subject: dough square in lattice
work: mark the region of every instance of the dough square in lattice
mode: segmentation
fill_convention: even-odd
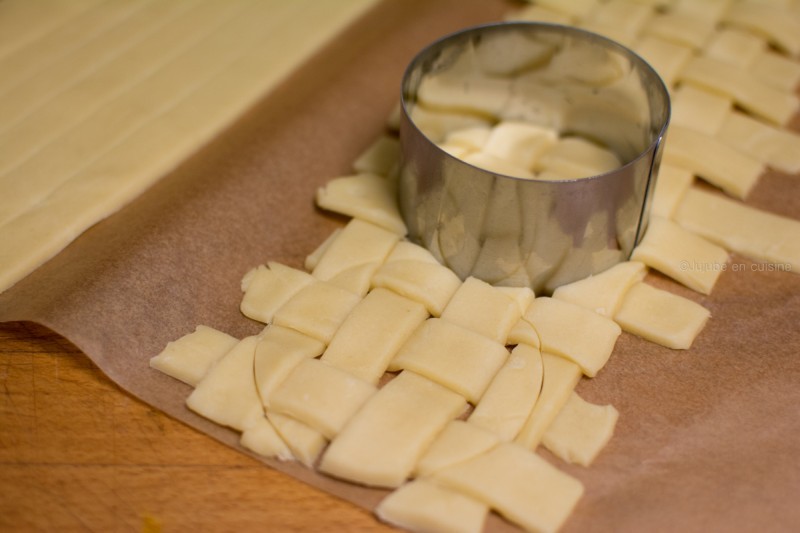
[[[496,435],[503,441],[511,441],[517,436],[529,417],[541,390],[543,378],[543,366],[541,353],[537,348],[521,343],[514,348],[506,362],[497,373],[468,419],[468,423],[482,428]]]
[[[240,439],[240,444],[244,447],[264,457],[275,457],[281,460],[292,460],[294,457],[290,449],[280,436],[270,421],[264,416],[256,420],[242,432]]]
[[[652,35],[644,35],[633,45],[633,49],[646,60],[657,72],[663,80],[667,87],[671,87],[684,66],[692,56],[694,50],[689,46],[680,44]]]
[[[612,437],[620,413],[611,405],[597,405],[586,401],[573,391],[565,404],[550,425],[542,438],[542,444],[550,451],[565,461],[586,466],[590,465]]]
[[[372,278],[372,286],[389,289],[423,305],[432,316],[439,316],[452,297],[461,285],[461,281],[453,271],[437,262],[424,261],[409,259],[398,259],[388,261],[381,266]]]
[[[580,306],[604,316],[612,318],[620,304],[625,293],[634,283],[643,279],[647,272],[644,264],[633,261],[627,261],[618,264],[602,272],[557,288],[553,294],[553,298],[569,302]]]
[[[421,304],[386,289],[377,288],[370,292],[351,312],[336,332],[321,359],[326,362],[370,383],[376,384],[384,373],[389,363],[413,332],[428,318],[428,314]]]
[[[255,335],[241,340],[214,365],[187,398],[186,405],[195,412],[221,425],[242,431],[263,416],[263,408],[255,386],[253,371],[254,354],[258,339]]]
[[[690,231],[683,228],[673,221],[656,217],[652,217],[642,242],[634,250],[631,257],[633,261],[640,261],[692,289],[703,294],[710,294],[718,278],[727,267],[729,256],[727,250]]]
[[[663,161],[667,164],[684,168],[723,190],[727,193],[738,198],[745,198],[756,184],[764,169],[764,165],[756,159],[735,149],[712,136],[676,124],[671,126],[664,149]]]
[[[583,485],[576,479],[559,470],[537,455],[513,443],[503,443],[480,455],[442,470],[433,475],[434,481],[463,492],[485,503],[508,519],[529,531],[554,532],[558,530],[570,514],[584,492]]]
[[[733,251],[754,259],[773,262],[776,269],[793,270],[800,270],[800,221],[766,212],[707,191],[691,187],[675,213],[675,220],[682,226]]]
[[[462,395],[474,405],[478,402],[494,376],[510,354],[504,345],[492,340],[485,336],[442,319],[432,318],[427,320],[416,330],[391,362],[388,369],[392,371],[405,369],[414,371]]]
[[[399,140],[396,136],[388,135],[381,135],[363,152],[357,157],[353,164],[353,169],[359,173],[366,173],[375,174],[385,178],[391,176],[399,162],[400,154],[400,144]]]
[[[524,316],[525,320],[531,323],[540,336],[542,350],[563,356],[577,363],[588,377],[593,377],[605,365],[621,332],[619,326],[608,318],[575,304],[553,298],[541,297],[535,299]]]
[[[254,377],[257,389],[263,405],[269,407],[270,397],[273,391],[302,360],[319,356],[325,348],[325,344],[319,340],[294,330],[271,324],[264,329],[255,348],[254,361]]]
[[[319,432],[289,416],[267,411],[266,417],[289,448],[293,456],[302,464],[308,468],[312,468],[329,441]]]
[[[356,414],[333,440],[325,452],[319,464],[320,470],[336,477],[371,486],[398,487],[410,476],[421,455],[448,422],[462,414],[467,405],[463,397],[432,381],[413,372],[403,371],[379,390]]]
[[[169,342],[159,354],[150,359],[150,366],[172,377],[192,386],[196,386],[214,364],[238,343],[238,339],[208,326],[198,325],[194,331],[174,341]]]
[[[329,280],[341,272],[355,266],[376,262],[382,263],[400,239],[400,235],[360,219],[355,218],[350,220],[333,241],[329,243],[317,261],[312,273],[315,277],[324,281]]]
[[[688,170],[670,165],[666,164],[662,164],[659,169],[658,178],[653,196],[653,200],[650,212],[651,217],[656,216],[666,218],[672,218],[674,213],[685,194],[693,184],[695,179],[693,174]]]
[[[733,106],[731,98],[705,90],[690,84],[682,84],[675,89],[672,94],[672,111],[670,119],[672,124],[688,128],[713,136],[718,132]]]
[[[696,56],[689,60],[679,74],[679,81],[693,83],[708,89],[733,98],[737,104],[751,113],[780,126],[785,125],[800,107],[800,99],[795,93],[774,88],[755,78],[748,70],[705,56]]]
[[[293,329],[322,341],[327,345],[345,318],[361,299],[358,295],[329,283],[321,281],[316,281],[302,289],[288,300],[274,315],[273,324]]]
[[[339,177],[330,180],[316,191],[316,204],[324,209],[366,221],[403,236],[408,232],[398,208],[394,183],[383,176],[368,173]]]
[[[690,300],[641,282],[633,286],[628,292],[615,318],[624,330],[666,347],[676,349],[688,349],[711,316],[709,310]]]
[[[377,390],[375,386],[325,362],[318,359],[304,359],[297,364],[271,394],[269,401],[269,409],[274,412],[290,416],[318,431],[328,438],[335,436],[352,416]]]
[[[340,272],[328,280],[329,283],[353,293],[363,298],[368,292],[372,285],[372,278],[381,264],[377,262],[366,263],[350,267]]]
[[[381,501],[375,511],[376,515],[383,521],[411,531],[435,531],[443,533],[479,533],[483,530],[485,521],[489,510],[486,504],[459,492],[442,486],[428,479],[416,479],[403,485]]]
[[[493,433],[478,426],[462,420],[453,420],[447,424],[420,458],[415,468],[415,476],[420,477],[428,476],[440,470],[476,456],[489,450],[500,442],[499,437]]]
[[[515,441],[526,448],[533,450],[538,446],[545,432],[566,402],[582,376],[581,368],[573,362],[563,357],[549,353],[542,352],[543,377],[542,389],[530,415]]]
[[[504,291],[474,277],[469,277],[461,285],[452,297],[441,315],[441,319],[483,335],[501,344],[505,344],[509,331],[520,318],[521,313],[519,304]]]
[[[308,273],[278,263],[270,262],[267,266],[261,265],[249,271],[243,278],[241,284],[244,294],[239,308],[245,316],[264,323],[271,322],[275,312],[294,295],[304,287],[314,282],[314,278]]]

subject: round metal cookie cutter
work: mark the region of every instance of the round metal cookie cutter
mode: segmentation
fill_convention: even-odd
[[[509,22],[472,27],[447,36],[426,47],[409,64],[402,80],[401,163],[398,193],[400,207],[412,240],[422,244],[463,279],[472,275],[495,285],[530,286],[538,293],[550,293],[558,286],[603,271],[628,257],[645,232],[671,105],[666,86],[649,64],[627,48],[604,37],[576,28],[545,23]],[[474,124],[496,124],[502,121],[524,121],[556,130],[561,136],[579,136],[596,142],[615,152],[623,166],[602,174],[558,181],[513,177],[474,166],[446,152],[439,145],[447,130]]]

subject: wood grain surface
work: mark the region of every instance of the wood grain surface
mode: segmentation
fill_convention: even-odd
[[[295,480],[225,446],[135,399],[107,378],[81,351],[62,337],[41,326],[26,322],[0,323],[0,531],[242,531],[390,531],[367,512]]]

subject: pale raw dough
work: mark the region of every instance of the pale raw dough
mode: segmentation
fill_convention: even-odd
[[[656,216],[671,219],[677,207],[683,197],[694,182],[694,175],[688,170],[662,163],[659,170],[658,177],[651,207],[651,216]]]
[[[528,5],[517,11],[514,11],[505,18],[510,21],[535,21],[566,25],[571,25],[574,21],[574,17],[568,14],[549,8],[537,4]]]
[[[491,124],[491,120],[486,117],[473,115],[465,112],[434,109],[428,108],[418,103],[413,108],[410,113],[412,119],[415,125],[430,139],[434,142],[442,142],[448,133],[457,130],[473,127],[487,127]]]
[[[512,328],[509,333],[506,344],[511,345],[525,344],[537,348],[541,348],[541,340],[539,335],[534,326],[523,318],[521,318]]]
[[[408,260],[425,262],[435,264],[440,264],[429,250],[419,245],[406,240],[402,240],[396,244],[392,251],[386,259],[387,263],[395,261]]]
[[[663,160],[667,164],[684,168],[723,190],[727,193],[738,198],[745,198],[753,188],[764,170],[763,164],[758,160],[739,151],[709,135],[677,125],[671,125],[665,146]]]
[[[24,193],[27,200],[15,193],[0,196],[0,211],[13,208],[18,215],[0,226],[0,290],[5,290],[61,250],[88,227],[118,210],[216,135],[346,25],[374,4],[376,0],[350,0],[328,4],[304,0],[288,3],[278,1],[206,3],[155,2],[125,23],[51,63],[34,57],[36,47],[8,48],[8,54],[19,54],[17,61],[39,63],[43,67],[35,73],[22,70],[11,93],[4,94],[0,106],[11,109],[20,122],[3,121],[9,126],[3,137],[16,144],[25,137],[38,144],[51,137],[46,146],[23,150],[31,156],[0,177],[0,189],[10,191],[7,182],[15,188],[36,183],[36,190]],[[141,64],[145,73],[184,49],[181,69],[154,70],[146,90],[128,80],[113,59],[124,54]],[[30,114],[38,124],[45,120],[45,112],[54,117],[63,112],[78,119],[60,134],[51,136],[49,131],[34,131],[25,118]],[[116,97],[104,102],[99,114],[90,113],[97,93],[104,95],[103,76],[123,80]],[[30,24],[17,26],[32,38],[46,35],[46,19],[31,18]],[[70,19],[77,25],[84,13],[102,27],[104,16],[96,10],[87,10]],[[151,112],[142,114],[126,100],[129,88]],[[165,29],[156,51],[147,36],[163,24]],[[105,2],[98,7],[108,9],[111,18],[119,11],[118,2]],[[99,146],[86,142],[99,136],[110,139]],[[55,108],[56,101],[68,102],[72,108]],[[37,174],[20,174],[24,168],[38,168]],[[174,18],[159,14],[175,10]],[[72,151],[77,145],[83,152]]]
[[[649,6],[623,0],[612,0],[605,3],[599,3],[595,9],[591,11],[587,17],[582,20],[580,27],[610,38],[626,46],[630,46],[652,15],[652,10]]]
[[[198,325],[195,331],[167,344],[162,352],[150,359],[150,366],[174,378],[182,381],[192,386],[196,386],[212,366],[238,343],[238,339],[216,329],[202,325]]]
[[[729,255],[726,250],[670,220],[652,216],[644,237],[631,256],[632,260],[641,262],[657,270],[688,287],[703,294],[710,294],[718,278],[727,268]]]
[[[333,438],[357,411],[378,390],[375,386],[325,362],[318,359],[302,359],[270,394],[268,410],[289,416],[318,431],[327,438]]]
[[[694,0],[649,0],[657,5],[665,6],[674,11],[685,15],[713,21],[719,24],[719,22],[731,4],[731,0],[705,0],[701,2]]]
[[[399,140],[396,136],[382,135],[375,140],[353,163],[353,168],[356,172],[364,174],[374,174],[386,178],[391,176],[399,163],[400,153],[400,144]]]
[[[185,3],[173,2],[168,5],[153,3],[144,3],[131,10],[113,29],[67,54],[57,63],[32,74],[28,79],[11,76],[17,83],[4,96],[0,103],[0,113],[5,119],[0,131],[0,145],[8,149],[9,156],[0,165],[0,173],[4,174],[33,155],[36,151],[78,124],[117,97],[125,97],[131,89],[135,91],[140,83],[159,78],[150,74],[165,65],[181,70],[184,47],[204,44],[209,29],[216,29],[221,22],[202,18],[207,9],[188,10]],[[198,37],[181,30],[180,22],[186,18],[196,18]],[[228,13],[236,13],[241,10],[241,5],[209,9],[223,21]],[[171,32],[175,33],[172,43],[174,50],[163,50]],[[146,57],[160,47],[159,57]],[[119,131],[109,131],[111,142]],[[213,68],[215,63],[209,62],[205,69]],[[24,58],[30,52],[23,50],[21,54]],[[141,110],[148,116],[149,107]],[[204,71],[197,75],[203,80]],[[181,96],[180,88],[175,91]],[[173,95],[166,95],[168,101]]]
[[[500,440],[497,435],[478,426],[461,420],[454,420],[449,422],[420,458],[415,469],[415,476],[420,477],[428,476],[440,470],[476,456],[499,444]]]
[[[0,93],[5,94],[23,80],[47,69],[56,67],[57,62],[68,57],[77,49],[87,45],[115,28],[119,23],[144,5],[142,1],[115,2],[113,6],[105,5],[98,0],[80,0],[76,2],[50,3],[32,3],[25,0],[12,0],[2,3],[0,18],[0,72],[13,73],[0,79]],[[67,22],[51,28],[46,19],[65,7],[79,7],[78,12],[72,13]],[[15,20],[20,15],[19,8],[34,7],[43,11],[32,17]]]
[[[756,78],[761,80],[766,84],[777,89],[785,91],[794,91],[800,83],[800,62],[792,59],[768,49],[757,58],[751,68],[751,72]]]
[[[646,60],[657,72],[668,87],[672,86],[684,66],[692,56],[693,52],[690,46],[680,44],[652,35],[645,35],[634,45],[633,49]]]
[[[371,287],[372,283],[372,278],[382,263],[376,261],[350,267],[338,273],[327,281],[329,284],[346,290],[363,298],[367,294]]]
[[[628,261],[617,264],[605,271],[557,288],[553,294],[553,298],[558,299],[575,304],[612,319],[621,302],[625,293],[632,285],[645,277],[647,270],[644,264],[634,261]]]
[[[511,441],[517,436],[530,415],[541,390],[543,378],[543,366],[541,352],[532,346],[521,344],[514,348],[506,362],[497,373],[474,410],[467,419],[469,423],[490,431],[504,441]]]
[[[543,371],[543,380],[542,389],[530,415],[515,441],[525,447],[532,450],[536,448],[540,442],[543,435],[568,399],[581,377],[581,368],[573,362],[558,356],[543,351],[542,355]]]
[[[509,520],[529,531],[545,533],[554,533],[559,530],[583,494],[584,489],[580,481],[562,472],[534,453],[514,443],[503,443],[483,454],[440,471],[433,475],[433,480],[446,486],[463,492],[476,499],[485,503]]]
[[[800,271],[800,222],[789,218],[779,216],[703,190],[692,188],[687,193],[675,214],[675,220],[682,226],[730,250],[754,259],[773,262],[778,269]]]
[[[463,159],[470,154],[474,152],[468,148],[462,145],[445,142],[437,145],[440,148],[448,154],[458,159]]]
[[[725,23],[746,28],[756,33],[764,35],[770,42],[794,57],[800,55],[800,22],[788,12],[788,10],[779,6],[761,2],[735,2],[722,19]]]
[[[597,5],[597,0],[537,0],[536,4],[561,13],[577,18],[585,18]]]
[[[581,137],[562,137],[540,156],[535,168],[539,172],[549,172],[559,175],[566,179],[584,178],[605,173],[620,167],[622,162],[613,152]]]
[[[421,304],[385,289],[377,288],[370,292],[353,310],[337,330],[321,359],[326,362],[372,384],[377,384],[391,360],[410,336],[429,316]]]
[[[705,48],[704,54],[715,59],[728,63],[741,68],[750,68],[765,50],[766,46],[764,39],[750,32],[736,28],[722,27],[717,30]]]
[[[534,291],[530,287],[524,286],[496,286],[497,289],[511,298],[517,303],[520,313],[520,317],[526,311],[534,299],[535,297]]]
[[[315,463],[328,442],[322,434],[306,425],[290,417],[267,411],[266,415],[268,420],[273,426],[279,435],[287,445],[294,457],[306,467],[313,468]]]
[[[690,84],[682,84],[672,93],[670,127],[676,125],[697,131],[704,134],[714,136],[720,131],[727,115],[731,112],[733,102],[730,98],[697,87]]]
[[[800,134],[794,131],[776,127],[737,111],[734,111],[728,115],[717,136],[723,142],[761,161],[774,168],[790,174],[800,173]]]
[[[607,361],[621,332],[619,326],[608,318],[572,303],[553,298],[541,297],[535,299],[524,315],[524,319],[532,324],[540,338],[542,352],[550,352],[567,358],[577,363],[588,377],[594,377]],[[545,372],[545,384],[547,379]]]
[[[442,319],[485,336],[501,344],[505,344],[509,331],[521,316],[520,304],[504,291],[474,277],[469,277],[461,285],[450,300],[441,315]]]
[[[535,176],[531,171],[524,167],[519,166],[500,157],[482,151],[467,153],[462,156],[463,160],[472,165],[489,171],[493,173],[520,178],[531,179]]]
[[[254,370],[254,378],[261,401],[265,408],[269,407],[272,393],[302,360],[315,357],[321,354],[325,348],[325,344],[318,340],[291,329],[275,325],[269,325],[262,333],[255,349]]]
[[[304,262],[304,268],[309,272],[313,271],[321,258],[330,246],[339,236],[344,229],[341,227],[336,227],[319,246],[307,256]]]
[[[256,422],[263,414],[263,408],[253,378],[254,353],[259,339],[255,335],[241,340],[214,365],[187,398],[186,405],[195,412],[221,425],[242,431]]]
[[[500,116],[510,97],[511,79],[486,76],[474,71],[468,76],[463,76],[464,72],[469,72],[476,60],[473,47],[456,58],[451,68],[433,71],[423,78],[417,89],[418,103],[430,109],[464,113],[475,116],[496,117]],[[422,106],[416,105],[411,115],[418,127],[417,111]]]
[[[400,239],[401,235],[365,221],[354,218],[350,220],[333,241],[327,246],[314,267],[312,274],[319,279],[325,281],[350,268],[368,263],[383,263],[391,251]]]
[[[293,329],[319,340],[327,344],[349,313],[357,304],[361,300],[360,296],[349,291],[322,281],[316,281],[301,289],[276,311],[273,320],[273,324]]]
[[[6,58],[15,52],[34,43],[44,35],[54,30],[66,21],[73,22],[87,10],[98,4],[99,0],[79,0],[66,2],[43,3],[24,0],[5,0],[0,6],[0,57]]]
[[[429,480],[419,479],[407,483],[394,491],[380,502],[374,513],[383,521],[410,531],[448,533],[482,533],[488,510],[487,505],[457,491],[445,488]]]
[[[579,464],[583,466],[589,466],[612,437],[619,413],[612,405],[598,405],[587,402],[573,391],[564,405],[543,436],[542,443],[548,450],[567,462]]]
[[[539,157],[556,143],[558,135],[555,130],[524,122],[508,121],[502,121],[493,128],[481,149],[486,153],[504,160],[520,168],[533,169]],[[454,142],[449,137],[449,142]]]
[[[245,316],[264,323],[270,323],[276,311],[288,301],[303,288],[315,281],[310,274],[278,263],[270,262],[267,266],[261,265],[251,270],[243,277],[241,285],[244,294],[239,308]]]
[[[371,486],[398,487],[410,476],[420,456],[446,424],[461,414],[467,406],[463,397],[413,372],[404,371],[380,389],[349,422],[331,443],[324,454],[319,466],[321,471],[339,478]]]
[[[361,219],[387,229],[392,232],[402,235],[407,234],[407,229],[400,214],[395,191],[395,183],[380,175],[369,173],[362,173],[357,175],[334,178],[316,191],[316,203],[321,208],[348,216]]]
[[[474,127],[466,128],[449,132],[445,137],[443,142],[449,146],[459,146],[465,149],[466,153],[480,151],[483,149],[494,129],[483,126],[476,126]]]
[[[294,459],[292,452],[277,432],[271,422],[264,416],[259,418],[243,431],[240,440],[240,444],[244,447],[264,457],[274,457],[284,461]]]
[[[441,319],[431,318],[423,323],[414,333],[399,351],[388,367],[389,372],[404,369],[414,371],[464,396],[473,404],[477,404],[493,377],[507,359],[508,352],[505,346],[480,334]]]
[[[756,115],[778,125],[784,125],[797,111],[800,106],[800,98],[791,92],[776,89],[755,79],[749,71],[708,57],[697,56],[691,59],[682,70],[679,76],[679,81],[694,83],[732,98],[743,108]]]
[[[643,283],[638,283],[629,290],[619,310],[614,318],[624,330],[666,347],[676,349],[689,349],[695,338],[704,327],[710,316],[710,312],[702,306],[685,298]]]
[[[669,41],[697,50],[703,48],[715,29],[715,21],[691,16],[686,14],[673,11],[665,13],[656,13],[643,29],[643,33],[656,36]]]
[[[376,287],[389,289],[423,305],[432,316],[440,316],[445,307],[461,285],[461,281],[453,271],[436,262],[432,262],[407,259],[389,260],[381,266],[372,279],[372,284]]]

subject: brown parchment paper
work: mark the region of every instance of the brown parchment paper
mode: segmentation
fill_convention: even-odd
[[[256,105],[241,120],[120,212],[91,228],[63,252],[0,296],[0,320],[33,320],[54,329],[82,349],[114,380],[139,398],[223,442],[237,448],[237,435],[191,413],[183,403],[191,389],[149,368],[147,361],[168,343],[203,323],[241,337],[258,332],[263,327],[238,312],[241,275],[257,264],[274,260],[300,268],[305,256],[345,220],[314,209],[315,189],[334,176],[350,173],[350,162],[384,130],[385,119],[398,98],[403,67],[420,48],[442,35],[468,25],[497,20],[515,4],[496,0],[386,0]],[[621,413],[614,438],[590,468],[565,465],[543,450],[542,455],[582,481],[587,491],[563,531],[793,531],[800,522],[800,273],[776,271],[734,255],[710,297],[700,296],[655,273],[648,281],[701,303],[712,311],[712,320],[689,351],[672,351],[623,333],[607,366],[592,380],[583,379],[577,390],[591,402],[613,404]],[[800,177],[768,173],[754,190],[747,203],[800,220]],[[266,460],[269,466],[370,509],[386,493],[336,481],[294,464]],[[512,529],[494,516],[487,525],[490,530]]]

